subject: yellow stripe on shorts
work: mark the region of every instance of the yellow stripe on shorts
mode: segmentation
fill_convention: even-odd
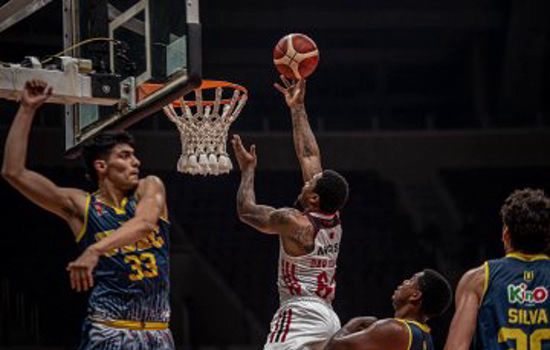
[[[126,329],[131,330],[168,330],[168,322],[143,322],[139,321],[119,320],[93,320],[93,322],[104,325],[109,327]]]

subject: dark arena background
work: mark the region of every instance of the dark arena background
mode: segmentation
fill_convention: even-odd
[[[217,1],[207,0],[200,3],[203,43],[203,78],[236,82],[249,89],[249,101],[229,132],[240,134],[246,145],[256,143],[259,161],[256,183],[257,202],[279,207],[292,205],[301,188],[301,176],[292,141],[290,115],[282,97],[271,85],[279,78],[272,62],[272,48],[284,34],[302,32],[315,40],[320,50],[319,68],[308,80],[306,103],[310,120],[320,147],[324,167],[341,171],[350,182],[350,199],[342,215],[344,234],[340,251],[335,309],[343,323],[358,315],[392,316],[391,294],[402,280],[427,267],[437,269],[449,278],[454,289],[460,276],[468,269],[503,255],[499,211],[505,197],[515,189],[529,187],[550,189],[550,56],[550,4],[548,0],[340,0]],[[180,148],[178,131],[160,112],[131,127],[144,173],[159,175],[166,184],[172,229],[172,329],[178,349],[239,350],[261,349],[278,302],[276,286],[279,239],[253,231],[236,218],[235,196],[240,177],[238,171],[216,177],[184,175],[175,171]],[[9,186],[5,180],[0,180],[1,215],[0,254],[0,349],[76,349],[87,296],[71,292],[65,266],[78,255],[71,232],[64,222],[35,206]],[[32,131],[27,166],[43,173],[59,185],[91,189],[80,162],[64,160],[63,106],[49,104],[40,110]],[[18,62],[28,55],[44,57],[62,50],[61,1],[54,1],[24,21],[0,33],[1,61]],[[2,100],[0,104],[0,140],[3,145],[18,104]],[[436,349],[443,348],[453,308],[431,323]]]

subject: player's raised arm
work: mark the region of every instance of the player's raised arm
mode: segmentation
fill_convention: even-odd
[[[86,195],[84,191],[59,187],[45,177],[26,168],[26,160],[29,136],[30,131],[36,110],[51,96],[52,90],[44,81],[32,80],[26,83],[21,100],[20,107],[9,131],[5,146],[4,156],[2,168],[2,175],[9,183],[30,200],[41,207],[61,217],[67,221],[74,232],[78,232],[82,223]]]
[[[455,312],[449,330],[447,339],[444,350],[469,350],[471,342],[476,329],[477,315],[483,295],[483,291],[485,282],[485,268],[482,266],[471,270],[464,274],[457,287],[455,299]]]
[[[241,171],[241,181],[237,195],[237,210],[240,220],[264,233],[271,234],[280,234],[293,239],[299,243],[306,245],[312,245],[311,239],[313,228],[311,224],[298,210],[291,208],[284,208],[276,209],[272,207],[264,205],[260,205],[256,203],[254,187],[254,178],[257,159],[254,144],[251,147],[249,152],[245,149],[239,136],[234,134],[232,141],[233,148]]]
[[[400,322],[393,320],[380,320],[365,328],[369,321],[371,324],[373,320],[353,319],[333,335],[324,350],[379,350],[383,349],[402,350],[407,350],[409,345],[409,332],[405,325]]]
[[[255,169],[257,164],[257,158],[255,149],[255,145],[250,146],[250,151],[247,151],[238,135],[233,135],[231,142],[241,173],[241,180],[236,199],[237,203],[237,212],[240,220],[246,223],[264,233],[275,234],[279,233],[275,229],[269,225],[271,215],[277,210],[273,207],[262,205],[257,205],[256,200],[254,186]]]
[[[281,75],[281,79],[285,86],[284,88],[276,82],[275,86],[284,96],[286,102],[291,111],[293,130],[293,136],[296,153],[301,166],[304,182],[311,180],[315,174],[320,173],[322,169],[319,149],[314,135],[311,129],[305,107],[304,98],[305,100],[306,83],[304,79],[300,79],[297,83],[291,85],[285,77]]]
[[[250,146],[250,151],[247,151],[242,143],[242,141],[238,135],[233,135],[231,142],[233,147],[234,153],[241,171],[241,180],[236,199],[237,203],[237,212],[240,220],[248,224],[265,233],[272,233],[267,230],[266,224],[270,214],[275,210],[274,208],[257,204],[255,195],[254,184],[255,170],[257,163],[257,159],[254,145]]]

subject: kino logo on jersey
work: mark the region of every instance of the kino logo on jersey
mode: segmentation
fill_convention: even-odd
[[[509,284],[507,289],[508,293],[508,301],[512,304],[516,303],[521,304],[538,304],[542,303],[546,301],[548,297],[548,290],[543,286],[539,286],[531,290],[527,290],[527,285],[523,283],[518,285]]]

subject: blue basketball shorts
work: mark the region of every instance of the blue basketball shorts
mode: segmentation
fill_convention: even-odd
[[[82,338],[78,350],[174,350],[175,348],[172,335],[166,323],[143,323],[132,321],[93,321],[88,318],[84,322],[82,332]]]

